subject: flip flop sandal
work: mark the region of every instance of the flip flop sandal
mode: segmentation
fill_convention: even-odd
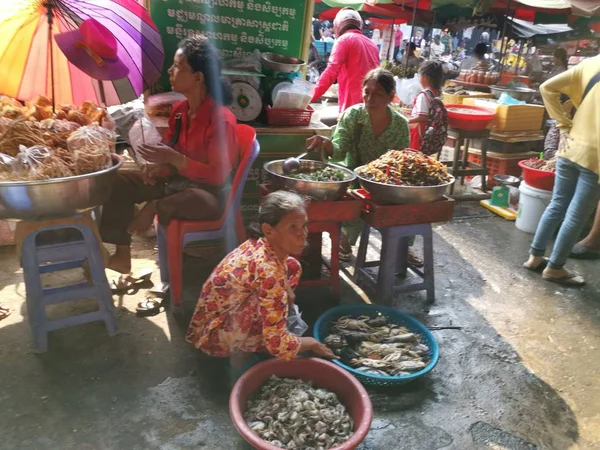
[[[0,320],[2,320],[6,318],[11,314],[11,310],[7,308],[0,306]]]
[[[543,258],[542,262],[540,262],[537,266],[533,267],[529,266],[527,263],[523,263],[523,267],[528,270],[534,272],[539,273],[541,272],[547,267],[549,260],[548,258]]]
[[[153,299],[146,299],[138,304],[136,310],[136,315],[139,317],[145,317],[154,316],[158,314],[163,311],[164,311],[163,300]]]
[[[576,273],[569,272],[564,276],[559,278],[546,276],[547,275],[541,275],[544,280],[567,286],[582,286],[586,284],[584,278]]]
[[[135,276],[130,274],[117,280],[113,280],[111,284],[111,290],[113,294],[127,294],[132,295],[136,293],[144,283],[149,282],[151,278],[153,271],[149,269]]]
[[[410,252],[409,251],[407,259],[409,264],[414,266],[418,268],[420,268],[424,267],[424,263],[422,259],[415,255]]]
[[[339,255],[339,259],[342,261],[347,262],[351,260],[353,255],[352,251],[348,252],[347,252],[340,250]]]
[[[591,260],[596,259],[600,259],[600,252],[598,251],[589,249],[577,243],[573,248],[569,256],[570,258],[579,259]]]

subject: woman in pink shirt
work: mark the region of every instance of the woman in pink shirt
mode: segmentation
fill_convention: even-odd
[[[339,86],[338,100],[340,113],[344,112],[347,108],[356,104],[362,103],[362,82],[365,76],[369,71],[378,67],[380,62],[378,47],[371,40],[362,34],[363,21],[357,11],[351,8],[344,8],[339,11],[334,20],[334,34],[338,37],[330,55],[327,67],[319,79],[313,100],[318,100],[337,79]]]

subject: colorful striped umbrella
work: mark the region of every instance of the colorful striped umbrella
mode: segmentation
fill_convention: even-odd
[[[0,0],[0,93],[24,101],[33,100],[38,94],[53,98],[56,104],[80,104],[88,99],[105,105],[119,104],[136,98],[160,77],[164,61],[164,54],[161,37],[147,10],[134,0]],[[129,68],[129,77],[114,81],[95,81],[69,62],[56,44],[54,35],[77,29],[80,23],[89,18],[93,18],[109,29],[118,41],[118,56]]]

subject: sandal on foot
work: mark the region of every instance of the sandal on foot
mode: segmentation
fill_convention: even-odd
[[[578,243],[573,247],[573,248],[569,256],[570,258],[579,259],[590,259],[588,260],[596,259],[600,259],[600,251],[590,249]]]
[[[144,317],[153,316],[158,314],[164,310],[163,301],[155,298],[148,298],[143,301],[138,303],[136,310],[136,315],[139,317]]]
[[[575,273],[571,272],[567,272],[567,274],[561,277],[552,277],[545,275],[541,275],[544,280],[567,286],[582,286],[586,284],[586,283],[583,277]]]
[[[111,284],[111,290],[113,294],[133,294],[139,290],[144,283],[150,282],[151,276],[153,272],[151,269],[149,269],[135,276],[131,274],[127,275],[122,275],[117,281],[113,280]]]
[[[347,262],[351,260],[353,255],[352,251],[347,252],[342,250],[340,250],[339,253],[339,258],[342,262],[343,261]]]
[[[548,263],[548,258],[543,258],[542,262],[541,262],[536,266],[534,267],[529,265],[528,262],[523,263],[523,267],[528,270],[535,272],[541,272],[547,267]]]
[[[410,251],[408,253],[407,260],[408,264],[409,264],[418,268],[420,268],[424,267],[424,263],[422,259]]]
[[[11,310],[7,308],[0,306],[0,320],[2,320],[6,318],[11,314]]]

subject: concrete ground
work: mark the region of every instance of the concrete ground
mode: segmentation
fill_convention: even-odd
[[[586,275],[591,284],[582,289],[567,289],[544,282],[540,276],[521,269],[531,237],[515,229],[514,225],[472,206],[458,209],[455,221],[435,227],[436,304],[427,306],[421,293],[396,298],[396,306],[435,329],[442,356],[436,369],[422,380],[395,389],[369,389],[376,417],[361,450],[388,449],[589,449],[600,448],[600,357],[600,282],[596,276],[600,262],[573,262],[568,265]],[[50,333],[50,351],[41,355],[32,353],[22,278],[12,247],[0,250],[0,303],[13,309],[13,315],[0,322],[0,449],[80,449],[247,449],[230,422],[227,403],[231,380],[226,361],[210,359],[183,342],[187,320],[205,276],[221,257],[214,248],[185,258],[185,274],[187,315],[179,321],[169,313],[150,318],[136,318],[134,305],[145,296],[145,288],[132,295],[116,297],[120,335],[109,339],[102,324],[89,324]],[[326,288],[300,291],[297,299],[309,322],[333,304]],[[137,240],[135,246],[135,268],[156,267],[152,240]],[[94,309],[93,302],[85,301],[48,308],[51,317]],[[360,301],[360,297],[348,285],[344,286],[344,302]],[[152,280],[159,281],[157,269]]]

